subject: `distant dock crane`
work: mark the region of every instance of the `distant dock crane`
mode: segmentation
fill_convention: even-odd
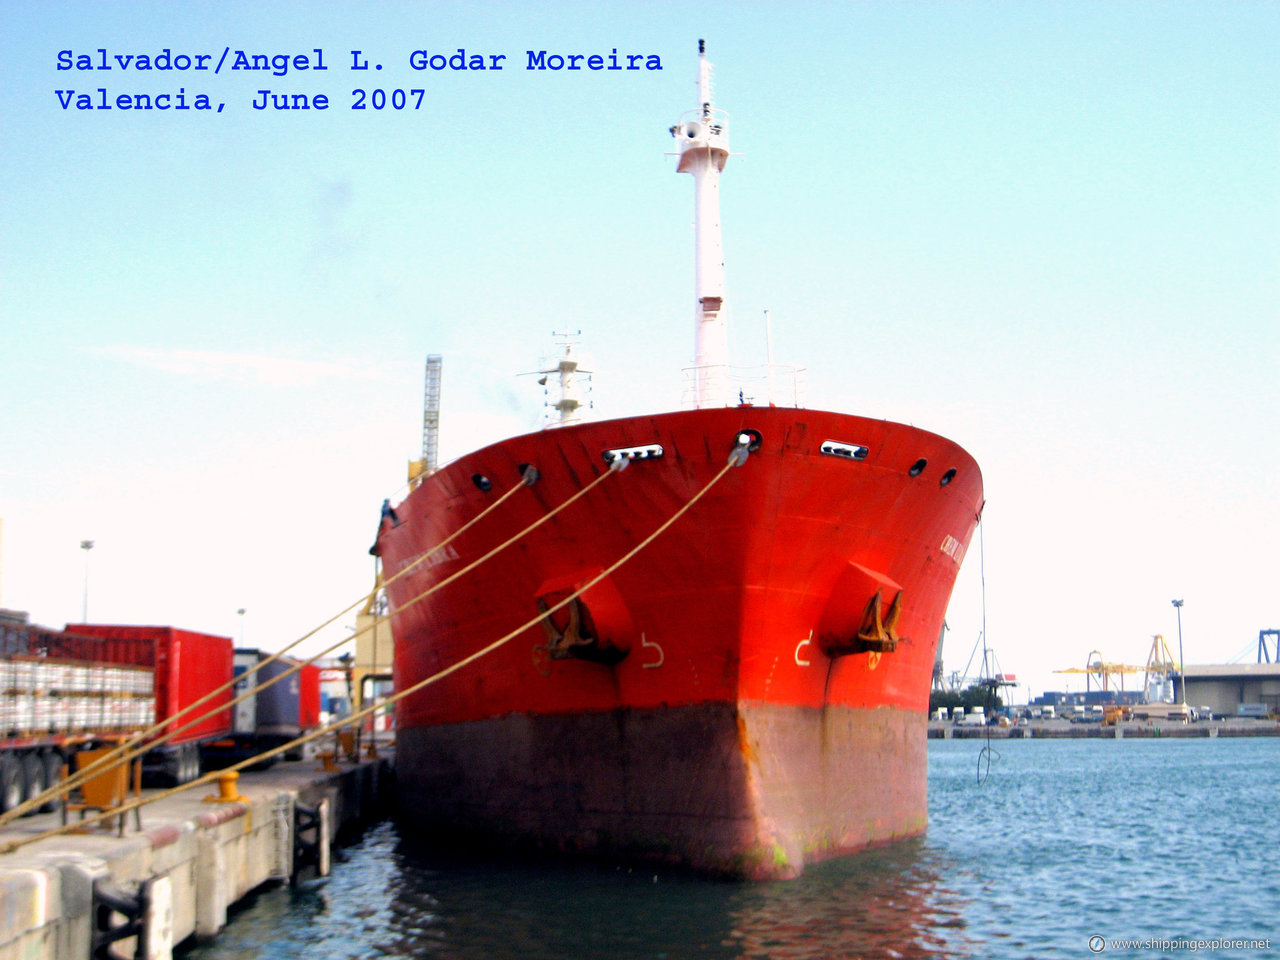
[[[1017,683],[1015,675],[1004,673],[997,659],[995,650],[985,646],[982,633],[980,632],[963,672],[954,670],[949,673],[943,672],[942,643],[949,626],[944,622],[940,632],[933,673],[932,690],[937,691],[954,692],[974,686],[988,687],[994,692],[1003,687],[1015,687]],[[969,673],[977,653],[982,646],[982,658],[979,675],[974,676]]]
[[[1157,701],[1174,702],[1174,678],[1181,675],[1181,664],[1175,660],[1163,636],[1159,634],[1153,636],[1147,664],[1144,683],[1146,696],[1149,701]]]
[[[1258,663],[1269,663],[1273,662],[1280,663],[1280,630],[1274,629],[1263,629],[1259,631],[1258,646]],[[1269,637],[1272,642],[1272,646],[1268,648],[1267,641]]]
[[[1105,661],[1099,650],[1089,652],[1085,668],[1066,668],[1053,671],[1062,674],[1083,674],[1086,678],[1086,692],[1092,691],[1092,686],[1096,681],[1098,690],[1106,692],[1116,689],[1123,692],[1125,688],[1125,675],[1145,672],[1144,668],[1133,665]]]

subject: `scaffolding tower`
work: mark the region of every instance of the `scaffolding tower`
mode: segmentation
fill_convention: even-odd
[[[442,356],[433,354],[427,356],[425,376],[424,409],[422,447],[422,459],[425,473],[429,475],[438,468],[438,441],[441,386]]]
[[[422,478],[435,472],[439,468],[438,451],[438,441],[441,386],[442,356],[432,354],[427,357],[426,364],[423,412],[422,446],[421,459],[408,461],[408,481],[411,488],[416,488]]]

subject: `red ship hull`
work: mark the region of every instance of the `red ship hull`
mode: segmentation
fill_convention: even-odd
[[[744,430],[759,438],[753,453],[633,558],[584,592],[580,606],[551,613],[552,633],[536,624],[479,660],[400,701],[397,718],[397,776],[405,821],[424,827],[460,828],[561,848],[658,859],[716,874],[751,878],[794,877],[812,860],[921,832],[927,824],[925,719],[936,646],[949,595],[982,506],[981,474],[969,454],[944,438],[908,426],[819,411],[747,407],[682,412],[571,426],[507,440],[460,459],[424,480],[398,508],[399,525],[384,524],[379,540],[392,608],[397,688],[406,689],[506,635],[598,576],[669,519],[716,475]],[[535,522],[608,470],[605,451],[657,446],[661,456],[637,460],[473,571],[419,601],[424,592]],[[525,463],[540,477],[439,551],[423,557],[519,481]],[[557,645],[549,637],[574,633],[570,612],[579,620],[580,646]]]

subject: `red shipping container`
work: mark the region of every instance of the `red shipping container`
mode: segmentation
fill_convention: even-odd
[[[300,681],[299,712],[299,726],[304,731],[315,729],[320,725],[320,668],[314,664],[304,665],[299,673]]]
[[[102,655],[107,662],[154,667],[156,712],[156,723],[168,719],[220,686],[228,685],[223,692],[178,719],[177,726],[181,726],[221,705],[228,705],[232,699],[233,641],[228,638],[169,627],[95,624],[68,624],[65,631],[70,634],[100,637],[119,642],[104,645]],[[174,737],[169,743],[177,744],[226,736],[232,731],[232,711],[227,707]]]

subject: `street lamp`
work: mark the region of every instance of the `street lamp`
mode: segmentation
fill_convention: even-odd
[[[94,546],[94,540],[81,540],[80,547],[84,552],[85,557],[84,578],[83,603],[81,623],[88,623],[88,618],[87,614],[88,606],[89,574],[89,552]]]
[[[1181,599],[1175,599],[1171,601],[1177,612],[1179,649],[1179,671],[1182,681],[1182,704],[1186,705],[1186,683],[1185,660],[1183,654],[1183,649],[1181,623],[1181,610],[1184,601]]]
[[[246,612],[246,608],[238,608],[237,612],[239,619],[239,645],[242,649],[244,646],[244,615]]]

